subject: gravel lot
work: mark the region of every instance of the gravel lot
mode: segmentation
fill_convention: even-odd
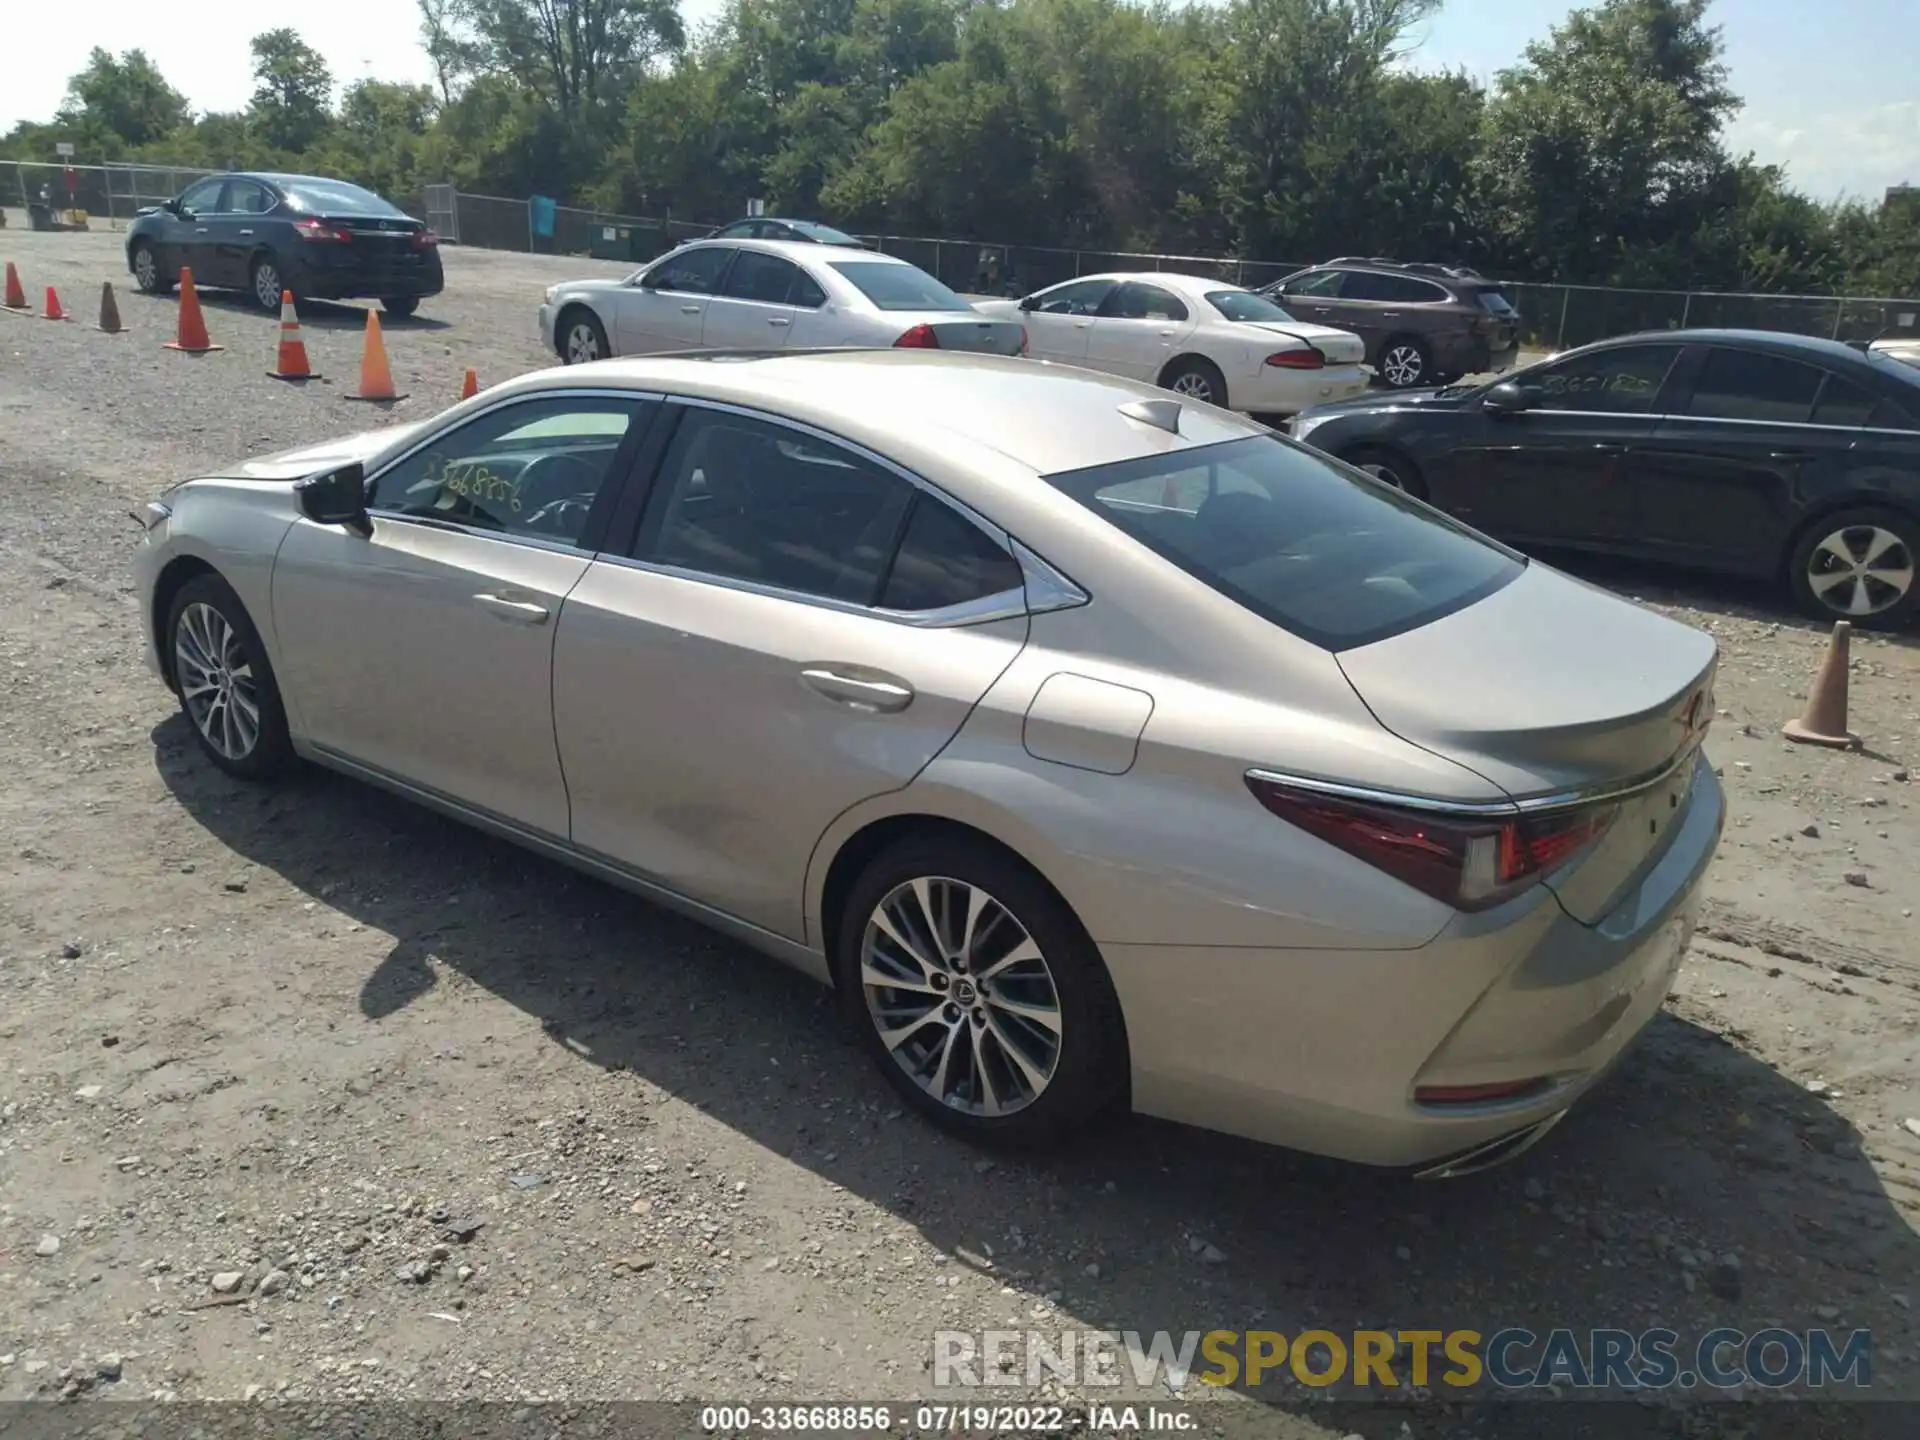
[[[902,1115],[809,983],[679,919],[353,783],[316,774],[276,793],[237,786],[200,761],[168,696],[145,672],[126,566],[137,532],[126,511],[175,478],[234,456],[435,412],[474,365],[484,384],[543,363],[533,317],[544,284],[611,265],[449,249],[449,291],[386,333],[403,401],[384,414],[343,400],[358,371],[360,311],[316,305],[305,332],[322,383],[296,389],[269,380],[275,322],[234,299],[206,298],[216,355],[165,352],[176,306],[133,294],[115,235],[0,235],[35,299],[53,282],[81,324],[0,315],[0,1081],[0,1397],[901,1399],[928,1395],[932,1332],[1032,1325],[1108,1329],[1629,1327],[1871,1327],[1874,1389],[1917,1394],[1920,1177],[1920,818],[1906,769],[1920,751],[1920,646],[1857,636],[1851,698],[1864,753],[1801,750],[1781,742],[1825,641],[1763,595],[1622,569],[1587,573],[1715,633],[1726,653],[1713,749],[1734,807],[1702,930],[1668,1010],[1618,1076],[1535,1151],[1485,1178],[1426,1186],[1145,1121],[1123,1121],[1055,1159],[988,1159]],[[1276,1436],[1487,1434],[1485,1415],[1335,1411],[1289,1380],[1202,1396],[1194,1409],[1218,1422],[1254,1414]],[[1660,1433],[1743,1433],[1724,1407],[1668,1410]],[[113,280],[129,334],[92,329],[101,281]],[[1545,1434],[1573,1433],[1544,1405],[1523,1408]]]

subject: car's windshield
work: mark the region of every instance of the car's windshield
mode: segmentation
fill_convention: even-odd
[[[1337,651],[1365,645],[1437,620],[1503,587],[1523,571],[1525,559],[1383,484],[1278,436],[1257,437],[1050,475],[1048,482],[1149,549],[1244,607],[1313,643]]]
[[[329,180],[298,180],[285,185],[288,202],[293,209],[308,213],[344,212],[392,217],[402,216],[404,212],[370,191],[345,182]]]
[[[1222,290],[1205,293],[1206,301],[1227,320],[1235,322],[1287,322],[1295,318],[1268,297],[1244,290]]]
[[[885,311],[969,311],[972,307],[958,295],[932,276],[909,264],[883,261],[833,261],[830,266],[854,285],[876,308]]]

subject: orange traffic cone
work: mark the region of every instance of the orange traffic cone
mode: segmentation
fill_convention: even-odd
[[[1857,748],[1861,739],[1848,731],[1848,681],[1851,625],[1848,621],[1835,622],[1827,650],[1808,696],[1808,701],[1801,717],[1786,724],[1782,732],[1788,740],[1842,749]]]
[[[68,318],[61,306],[55,287],[48,285],[45,292],[45,306],[42,318],[54,321],[66,321]]]
[[[470,367],[466,369],[459,397],[462,401],[472,398],[477,395],[479,388],[476,369]]]
[[[382,337],[381,328],[376,312],[368,310],[359,391],[345,398],[358,401],[389,402],[407,397],[396,391]]]
[[[276,368],[268,372],[269,377],[287,380],[302,380],[318,378],[310,367],[291,290],[283,290],[279,341]]]
[[[186,353],[199,354],[224,349],[210,341],[193,280],[191,269],[183,267],[179,276],[180,299],[177,337],[175,341],[165,343],[165,347]]]
[[[14,262],[8,261],[5,267],[5,279],[3,309],[26,310],[28,305],[23,286]]]
[[[99,330],[110,334],[123,333],[124,327],[121,322],[111,282],[103,282],[100,305]]]

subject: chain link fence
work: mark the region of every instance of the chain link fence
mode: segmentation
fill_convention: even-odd
[[[1920,299],[1688,292],[1510,282],[1502,286],[1522,318],[1523,343],[1530,349],[1560,350],[1632,331],[1707,327],[1773,330],[1858,342],[1919,324]],[[553,204],[550,225],[542,224],[546,209],[533,200],[468,194],[443,184],[391,198],[410,213],[424,216],[447,241],[480,248],[586,256],[642,264],[676,245],[708,235],[714,224],[674,218],[621,215]],[[1075,277],[1117,270],[1166,270],[1257,288],[1303,268],[1304,264],[1235,258],[991,244],[944,237],[862,235],[865,244],[915,264],[959,292],[1018,296]],[[122,228],[143,208],[156,205],[212,172],[188,168],[129,164],[77,165],[0,161],[0,206],[9,225]]]

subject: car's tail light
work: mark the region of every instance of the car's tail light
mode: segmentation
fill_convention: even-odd
[[[314,242],[350,243],[351,237],[349,232],[320,219],[309,217],[294,222],[294,230],[303,241]]]
[[[425,249],[437,247],[439,243],[439,238],[436,232],[429,228],[424,228],[413,233],[411,241],[412,249]]]
[[[898,337],[894,343],[894,348],[941,348],[937,334],[931,325],[921,324],[911,328]]]
[[[1303,349],[1278,352],[1269,355],[1264,362],[1269,367],[1302,370],[1316,370],[1325,367],[1325,356],[1318,350],[1310,346]]]
[[[1619,809],[1616,803],[1603,803],[1530,814],[1515,810],[1509,814],[1448,811],[1352,799],[1252,774],[1246,780],[1255,797],[1275,815],[1369,863],[1422,892],[1464,911],[1484,910],[1507,900],[1554,870],[1607,831]]]

